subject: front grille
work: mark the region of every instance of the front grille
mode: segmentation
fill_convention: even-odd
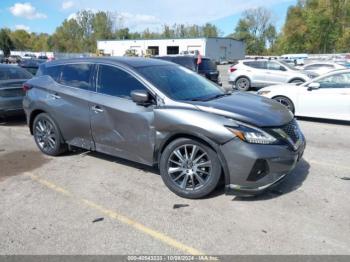
[[[303,139],[303,136],[295,119],[292,120],[292,121],[285,125],[278,128],[267,129],[266,131],[270,133],[274,136],[279,139],[280,142],[287,143],[294,149],[292,150],[297,150],[302,143]]]
[[[299,128],[299,127],[295,119],[294,118],[291,122],[286,125],[282,127],[282,129],[291,139],[295,144],[301,138],[301,134]]]

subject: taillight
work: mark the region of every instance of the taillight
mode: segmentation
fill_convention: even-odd
[[[230,67],[229,70],[230,73],[232,73],[236,71],[238,69],[234,67]]]
[[[32,88],[32,86],[26,83],[24,83],[22,87],[23,91],[26,92]]]

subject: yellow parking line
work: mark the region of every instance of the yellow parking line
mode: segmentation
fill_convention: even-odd
[[[162,233],[148,227],[142,224],[112,210],[108,209],[89,200],[82,198],[77,197],[67,190],[47,180],[40,178],[40,177],[30,173],[26,173],[31,179],[38,182],[46,187],[64,195],[80,202],[91,208],[95,209],[111,218],[129,226],[145,234],[150,236],[155,239],[166,244],[167,245],[189,254],[192,255],[204,255],[201,251],[188,246]]]

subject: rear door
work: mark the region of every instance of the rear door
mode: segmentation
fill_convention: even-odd
[[[337,73],[339,74],[332,75],[319,80],[318,83],[320,83],[320,89],[308,90],[307,86],[300,89],[299,94],[299,103],[300,115],[305,116],[321,118],[325,118],[343,120],[350,120],[350,73]]]
[[[47,67],[45,74],[50,75],[54,80],[47,91],[48,93],[45,101],[50,109],[50,113],[57,123],[66,142],[71,145],[87,149],[93,149],[94,147],[90,130],[90,122],[89,101],[91,97],[91,86],[94,68],[94,64],[84,63],[77,63],[73,64],[67,64],[59,66]]]
[[[265,86],[266,84],[266,61],[248,61],[242,63],[246,66],[245,70],[247,71],[247,75],[251,76],[251,81],[253,86]]]
[[[152,105],[147,107],[138,105],[131,100],[130,93],[134,90],[146,90],[146,87],[128,71],[113,65],[105,65],[98,65],[96,84],[96,91],[90,104],[90,111],[92,135],[96,146],[96,150],[102,152],[127,159],[145,164],[152,165],[155,139],[155,133],[153,125],[154,114]]]

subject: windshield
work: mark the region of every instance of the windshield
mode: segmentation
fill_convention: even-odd
[[[217,69],[216,64],[212,61],[209,59],[202,59],[202,61],[198,66],[198,70],[201,71],[216,71]]]
[[[225,94],[218,86],[207,80],[196,73],[186,68],[174,65],[158,65],[160,66],[144,67],[137,68],[137,71],[157,88],[170,98],[176,100],[207,100]]]

